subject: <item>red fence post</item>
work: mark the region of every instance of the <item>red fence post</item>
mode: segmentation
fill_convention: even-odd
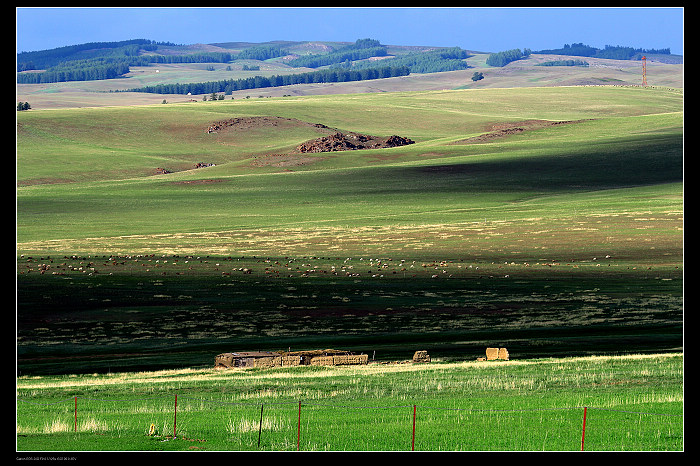
[[[416,405],[413,405],[413,423],[412,442],[412,451],[414,451],[415,437],[416,414]]]
[[[587,407],[584,407],[583,418],[582,436],[581,441],[581,451],[584,451],[584,443],[585,435],[586,421]]]
[[[177,409],[177,394],[175,394],[175,399],[174,418],[173,437],[174,438],[176,438],[176,427]]]
[[[301,408],[301,401],[299,401],[298,404],[298,430],[297,447],[297,451],[299,451],[300,447],[300,428]]]
[[[77,432],[77,396],[75,396],[74,399],[75,404],[74,405],[74,432]]]

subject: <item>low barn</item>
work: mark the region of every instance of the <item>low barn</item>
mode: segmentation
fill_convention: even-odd
[[[276,352],[241,352],[223,353],[216,356],[215,363],[215,368],[248,367],[282,367],[306,365],[347,365],[368,364],[368,355],[364,354],[355,355],[348,351],[327,349],[323,350]]]
[[[240,367],[255,367],[255,362],[258,360],[262,360],[268,358],[273,358],[278,355],[277,353],[267,352],[233,352],[229,353],[223,353],[216,356],[215,363],[215,367],[219,368]]]

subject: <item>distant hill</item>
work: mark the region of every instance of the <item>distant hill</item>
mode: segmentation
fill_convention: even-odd
[[[588,53],[595,57],[571,54],[582,52],[573,46],[536,52],[527,49],[495,52],[467,50],[456,47],[386,45],[370,39],[362,39],[352,42],[314,41],[225,42],[206,44],[179,44],[136,39],[122,42],[97,42],[33,52],[17,53],[17,102],[31,103],[31,109],[115,105],[134,105],[179,102],[179,96],[187,100],[208,98],[214,93],[240,98],[347,93],[392,92],[420,90],[549,86],[599,85],[638,85],[641,81],[641,64],[634,54],[628,54],[625,59],[599,58],[602,51],[588,47]],[[682,56],[669,54],[667,50],[649,50],[625,48],[644,52],[649,60],[649,85],[683,88]],[[306,64],[295,60],[306,58]]]
[[[407,67],[408,71],[426,73],[464,69],[469,67],[464,60],[470,56],[468,52],[457,47],[447,48],[393,49],[372,39],[360,39],[353,43],[289,42],[280,41],[257,44],[242,42],[211,44],[178,45],[142,39],[128,41],[91,43],[32,52],[17,53],[17,83],[24,84],[111,79],[126,75],[132,67],[160,63],[232,63],[238,60],[276,60],[291,68],[337,68],[357,71],[368,68]]]
[[[572,44],[565,44],[561,49],[551,49],[532,52],[539,54],[549,54],[587,57],[622,60],[640,60],[642,56],[646,56],[660,62],[672,64],[678,63],[682,63],[682,55],[671,55],[670,48],[658,49],[649,49],[635,48],[627,46],[615,46],[607,45],[602,50],[582,43],[574,43]]]

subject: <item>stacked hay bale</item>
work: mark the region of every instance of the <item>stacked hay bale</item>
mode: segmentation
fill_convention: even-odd
[[[486,359],[489,360],[494,360],[498,359],[498,353],[499,349],[497,348],[486,348]]]
[[[368,363],[368,354],[362,354],[357,355],[349,354],[345,354],[343,355],[337,355],[317,356],[310,358],[309,364],[318,366],[327,365],[360,365]]]
[[[275,367],[280,367],[299,366],[303,364],[303,358],[297,356],[281,355],[281,356],[258,358],[254,360],[254,367],[268,368]]]
[[[509,354],[506,348],[486,348],[486,360],[509,360]]]
[[[337,355],[333,356],[333,365],[359,365],[368,363],[368,355],[366,354],[355,355],[351,354],[345,355]]]
[[[415,363],[429,363],[431,360],[429,355],[427,351],[423,350],[419,350],[414,353],[412,361]]]
[[[327,365],[333,365],[333,356],[316,356],[311,358],[309,364],[312,365],[318,366]]]
[[[264,357],[262,358],[256,358],[254,361],[253,367],[258,368],[266,368],[277,367],[281,366],[281,357]]]
[[[303,358],[299,356],[286,355],[281,357],[281,365],[284,366],[297,366],[302,365],[303,361]]]

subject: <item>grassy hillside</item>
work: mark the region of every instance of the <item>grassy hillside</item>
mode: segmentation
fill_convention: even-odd
[[[245,102],[213,102],[205,104],[31,112],[18,114],[18,240],[20,252],[33,250],[29,242],[87,238],[224,231],[254,228],[401,226],[427,224],[456,224],[522,218],[522,208],[532,218],[568,215],[572,195],[590,196],[592,191],[677,183],[682,180],[682,93],[629,88],[540,88],[536,89],[461,91],[352,96],[324,96]],[[296,144],[331,133],[336,129],[385,136],[397,134],[414,139],[418,144],[389,149],[292,155]],[[231,117],[278,116],[269,122],[253,121],[245,127],[207,133],[208,125]],[[526,129],[483,142],[468,140],[505,123]],[[541,128],[521,122],[533,119],[575,122]],[[600,206],[581,205],[581,214],[593,215]],[[197,162],[215,163],[214,168],[194,169]],[[155,175],[161,166],[174,173]],[[333,129],[315,128],[312,123],[321,123]]]
[[[133,367],[210,365],[215,353],[237,349],[339,347],[374,350],[389,359],[420,346],[457,359],[481,353],[488,344],[507,345],[515,356],[673,350],[682,348],[683,206],[683,94],[673,89],[626,87],[536,87],[292,97],[108,108],[82,108],[18,112],[17,184],[18,351],[21,371],[90,371]],[[388,149],[300,154],[292,152],[298,144],[336,131],[409,137],[417,143]],[[241,117],[241,125],[207,133],[213,123]],[[195,169],[198,161],[216,165]]]

